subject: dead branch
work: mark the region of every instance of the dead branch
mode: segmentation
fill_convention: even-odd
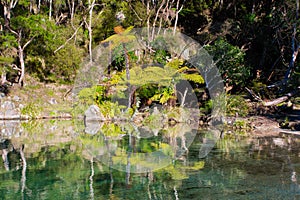
[[[54,53],[58,52],[59,50],[65,47],[67,43],[75,37],[78,31],[81,27],[83,24],[82,22],[77,29],[75,31],[71,37],[67,40],[66,41],[66,42],[55,50]]]
[[[279,104],[288,100],[292,97],[296,95],[300,92],[300,85],[297,89],[289,93],[288,93],[281,97],[275,99],[271,101],[267,101],[267,102],[262,100],[262,99],[251,90],[247,88],[246,89],[254,99],[260,102],[262,102],[262,105],[267,107],[272,106],[278,105]]]
[[[254,99],[260,102],[264,101],[250,89],[246,87],[245,88],[249,93],[252,97]]]

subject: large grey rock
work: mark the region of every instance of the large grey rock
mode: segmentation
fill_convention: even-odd
[[[84,118],[85,122],[85,131],[86,133],[94,135],[95,134],[101,129],[101,124],[100,122],[105,120],[105,119],[98,106],[94,105],[91,105],[85,112]]]
[[[95,105],[91,105],[85,112],[85,122],[90,121],[104,121],[105,119],[103,115],[100,111],[99,107]]]
[[[21,115],[20,117],[20,113],[17,109],[14,109],[10,110],[6,110],[5,113],[5,118],[8,119],[20,119]]]
[[[10,110],[15,109],[15,104],[13,102],[9,101],[5,101],[1,104],[1,108],[5,110]]]
[[[19,119],[21,115],[20,112],[21,111],[17,108],[16,108],[14,103],[10,101],[3,101],[5,102],[1,103],[0,114],[0,119]]]

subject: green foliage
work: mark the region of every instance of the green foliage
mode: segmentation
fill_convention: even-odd
[[[204,79],[200,74],[194,73],[185,73],[185,71],[189,69],[187,66],[184,66],[184,61],[180,59],[173,59],[162,67],[158,66],[151,66],[144,68],[138,65],[134,65],[130,70],[130,80],[127,80],[124,72],[122,79],[118,78],[118,84],[124,86],[128,83],[131,85],[139,86],[138,87],[137,93],[141,99],[146,98],[150,99],[154,101],[158,101],[162,104],[166,103],[169,99],[173,98],[176,91],[174,86],[181,80],[186,80],[191,81],[195,83],[204,84]],[[119,73],[117,76],[119,77]]]
[[[145,84],[138,88],[136,92],[137,94],[141,99],[146,98],[144,99],[149,99],[155,95],[158,90],[158,86],[154,84]]]
[[[170,165],[162,170],[164,170],[164,171],[168,173],[171,179],[176,180],[183,180],[188,178],[188,177],[185,171],[184,171],[178,167],[174,167],[174,165]]]
[[[99,105],[98,105],[100,109],[100,111],[104,116],[105,118],[110,119],[116,117],[120,117],[122,112],[121,113],[121,109],[127,108],[125,106],[121,106],[116,102],[105,101],[103,102]]]
[[[113,137],[117,137],[117,136],[126,134],[122,129],[121,131],[121,127],[116,124],[112,123],[105,123],[101,128],[101,133],[103,133],[103,135]]]
[[[226,101],[227,105],[226,106],[227,110],[227,114],[230,116],[238,116],[236,115],[243,117],[247,116],[249,112],[249,108],[250,109],[247,103],[244,99],[243,97],[236,95],[228,95]]]
[[[203,77],[198,74],[184,74],[182,75],[184,79],[195,83],[203,84],[205,82],[203,78]]]
[[[116,29],[120,29],[118,33],[116,30],[117,33],[109,37],[103,41],[103,43],[110,42],[111,47],[109,48],[114,49],[119,46],[123,44],[128,43],[136,39],[135,35],[133,34],[131,30],[135,27],[131,26],[126,29],[124,31],[123,28],[119,26],[120,27],[115,27]]]
[[[185,166],[181,163],[177,162],[175,162],[175,164],[170,165],[165,168],[162,169],[158,171],[159,175],[161,173],[167,173],[167,175],[170,179],[175,180],[183,180],[188,178],[188,174],[187,170],[191,170],[198,171],[204,168],[205,163],[204,161],[201,161],[192,163],[191,164],[190,166]]]
[[[53,82],[57,81],[58,82],[67,83],[71,82],[75,79],[76,73],[77,69],[78,70],[81,63],[84,55],[84,51],[73,44],[69,44],[71,45],[65,45],[67,46],[63,49],[57,52],[58,53],[54,56],[53,56],[51,60],[47,60],[47,67],[44,71],[48,77],[45,79]]]
[[[91,105],[95,103],[94,94],[95,96],[95,86],[92,88],[85,88],[80,91],[78,95],[78,103],[80,104],[87,105]]]
[[[194,165],[187,168],[193,170],[197,171],[203,169],[205,165],[205,162],[203,161],[198,161],[200,162],[196,162],[193,164]]]
[[[0,49],[1,47],[2,53],[4,53],[6,55],[12,56],[10,52],[4,52],[5,49],[14,47],[18,44],[17,43],[16,39],[14,35],[10,33],[2,33],[4,34],[0,34],[0,39],[1,45]]]
[[[162,113],[151,113],[151,114],[144,118],[143,121],[143,125],[149,127],[153,129],[156,129],[162,125],[163,121],[163,117],[164,117]]]
[[[246,129],[247,128],[247,124],[246,121],[242,120],[236,120],[233,125],[234,126],[241,129]]]
[[[155,95],[153,95],[150,99],[154,101],[159,101],[159,103],[163,104],[167,102],[169,99],[174,98],[174,92],[175,92],[173,88],[169,87],[163,87],[165,88],[160,88],[157,90]]]
[[[43,109],[39,107],[34,103],[30,103],[28,104],[24,107],[21,110],[21,115],[29,117],[32,119],[35,119],[37,116],[38,118],[42,110]]]
[[[273,96],[275,95],[272,95],[271,90],[268,89],[266,84],[260,81],[255,80],[251,82],[251,88],[255,94],[257,94],[261,99],[270,98],[270,99],[275,98],[277,98]]]
[[[86,109],[88,105],[90,105],[97,104],[100,109],[100,111],[106,119],[111,119],[115,117],[120,117],[121,113],[121,109],[122,109],[126,108],[124,106],[118,105],[118,102],[113,102],[109,101],[110,99],[111,98],[106,95],[106,88],[103,86],[98,85],[90,88],[85,88],[80,91],[78,95],[78,99],[77,106],[83,106],[83,108],[77,108],[80,109]]]
[[[10,71],[11,71],[10,63],[11,64],[12,64],[14,60],[12,57],[8,57],[0,56],[0,67],[1,65],[0,71],[0,75],[5,74]]]
[[[235,46],[232,45],[225,40],[220,38],[221,39],[216,40],[213,45],[206,45],[205,48],[211,55],[213,55],[214,60],[217,62],[217,66],[219,70],[223,77],[224,81],[230,85],[231,86],[236,86],[241,87],[245,86],[251,74],[250,67],[246,66],[244,62],[244,58],[245,54],[239,47]]]
[[[104,103],[106,103],[104,102],[110,98],[105,95],[106,91],[106,88],[103,86],[97,85],[90,88],[85,88],[80,91],[78,95],[78,102],[81,104],[89,105],[96,104],[99,106]]]
[[[201,113],[207,114],[211,112],[213,107],[213,100],[209,99],[211,100],[209,100],[203,103],[205,104],[203,106],[202,105],[200,109]]]
[[[119,69],[123,69],[125,65],[125,61],[124,52],[125,54],[124,50],[121,49],[125,48],[121,46],[123,45],[119,45],[113,52],[113,53],[115,56],[113,64],[114,68]],[[130,51],[131,52],[127,52],[130,62],[134,63],[135,62],[137,61],[137,57],[134,52]]]
[[[166,57],[170,55],[164,50],[158,49],[157,49],[154,54],[154,59],[153,57],[154,62],[161,63],[159,64],[164,64],[165,66],[166,62]]]

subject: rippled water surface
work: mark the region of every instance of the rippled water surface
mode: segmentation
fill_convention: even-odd
[[[203,158],[203,147],[208,139],[207,131],[198,131],[187,152],[183,140],[191,136],[191,130],[185,127],[171,127],[166,131],[159,130],[157,134],[144,136],[134,135],[129,126],[122,126],[107,124],[101,125],[102,132],[92,135],[84,132],[84,128],[73,125],[72,121],[38,121],[34,122],[0,122],[0,153],[2,157],[0,164],[0,199],[165,199],[300,199],[300,190],[298,176],[300,172],[300,159],[299,139],[290,137],[275,137],[255,138],[227,137],[217,141],[217,143],[207,156]],[[152,155],[151,152],[156,152],[151,158],[144,155]],[[156,169],[153,172],[145,169]],[[165,155],[170,160],[164,160]],[[154,168],[159,165],[164,167]]]

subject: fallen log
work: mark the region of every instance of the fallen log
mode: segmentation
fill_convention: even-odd
[[[298,137],[300,137],[300,131],[296,131],[286,130],[281,130],[280,132],[281,136],[282,134],[291,135]]]
[[[246,89],[254,99],[260,102],[262,102],[263,106],[267,106],[266,107],[270,106],[274,106],[279,104],[288,100],[292,97],[296,95],[300,92],[300,85],[297,89],[291,92],[286,94],[283,96],[278,98],[271,101],[265,101],[263,100],[251,90],[247,88]]]
[[[288,100],[292,97],[299,93],[300,89],[300,87],[297,87],[299,88],[295,90],[289,93],[288,93],[285,95],[276,99],[275,99],[272,101],[267,102],[263,101],[263,105],[266,106],[272,106],[277,105]]]

